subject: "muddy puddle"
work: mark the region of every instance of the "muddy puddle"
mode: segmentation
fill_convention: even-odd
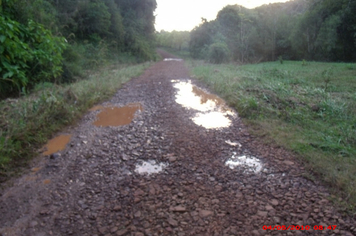
[[[123,107],[104,107],[100,106],[94,107],[91,109],[98,108],[95,110],[101,110],[101,112],[97,115],[97,119],[93,124],[96,126],[100,126],[104,127],[111,126],[119,126],[126,125],[131,123],[135,115],[136,111],[142,111],[143,109],[142,105],[139,103],[133,103]]]
[[[141,174],[146,174],[151,175],[149,174],[159,173],[163,171],[168,165],[169,164],[161,163],[156,163],[156,161],[152,160],[148,160],[150,161],[143,161],[142,163],[136,164],[135,172]]]
[[[64,150],[66,146],[69,142],[71,138],[72,135],[60,135],[48,141],[44,148],[47,151],[43,152],[43,155],[50,155],[57,152]]]
[[[237,156],[238,155],[234,152],[231,158],[226,161],[225,164],[227,166],[231,169],[233,169],[237,167],[241,167],[245,168],[245,170],[256,173],[259,173],[262,169],[263,167],[261,161],[257,158],[249,155],[245,155]]]
[[[173,58],[166,58],[162,61],[183,61],[183,59]]]
[[[191,83],[190,81],[186,82],[181,82],[171,81],[174,83],[174,87],[178,89],[176,96],[176,102],[186,108],[191,109],[198,111],[198,113],[192,118],[193,122],[208,129],[213,129],[229,127],[231,123],[229,116],[234,116],[236,115],[226,104],[224,100],[213,94],[211,94],[196,86]]]

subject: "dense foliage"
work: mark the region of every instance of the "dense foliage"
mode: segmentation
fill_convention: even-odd
[[[163,31],[157,33],[156,36],[156,42],[157,46],[162,47],[174,49],[179,51],[184,50],[188,50],[189,48],[189,44],[188,44],[190,37],[190,32],[188,31],[175,31],[169,32],[162,30]]]
[[[1,54],[0,73],[0,99],[21,91],[25,92],[36,84],[43,82],[71,82],[76,75],[80,75],[81,69],[86,67],[91,68],[101,63],[110,57],[118,57],[118,55],[126,55],[136,61],[151,60],[156,56],[153,49],[154,35],[154,26],[155,18],[153,13],[156,7],[156,0],[13,0],[1,0],[0,5],[0,50]]]
[[[254,9],[249,9],[236,5],[230,5],[223,8],[218,14],[216,19],[209,22],[203,19],[201,24],[192,30],[189,44],[191,57],[202,58],[209,60],[209,46],[218,43],[225,43],[232,54],[231,59],[242,63],[275,60],[279,58],[330,61],[356,61],[356,14],[356,2],[349,0],[295,0],[290,2],[265,5]]]

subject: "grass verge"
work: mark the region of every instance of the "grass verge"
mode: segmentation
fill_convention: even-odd
[[[275,143],[295,152],[310,170],[331,186],[332,192],[346,199],[348,210],[356,210],[356,65],[343,63],[294,62],[290,61],[262,63],[253,65],[241,65],[223,64],[219,65],[207,64],[201,61],[187,60],[186,62],[191,69],[191,74],[204,82],[238,111],[240,116],[250,125],[252,132],[268,140],[272,139]]]
[[[149,63],[128,66],[120,64],[114,64],[99,68],[94,72],[90,73],[87,79],[70,84],[61,86],[50,83],[45,83],[37,85],[32,94],[16,99],[8,99],[0,102],[0,182],[4,181],[14,174],[20,167],[37,154],[36,150],[44,144],[51,135],[66,126],[73,123],[79,118],[93,105],[109,98],[120,88],[122,84],[139,75],[151,64]]]

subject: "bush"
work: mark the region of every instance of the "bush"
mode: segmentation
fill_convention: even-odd
[[[26,26],[5,16],[0,16],[0,62],[0,91],[3,96],[22,90],[28,86],[34,86],[35,83],[47,81],[59,76],[62,72],[62,53],[66,46],[65,39],[60,37],[54,37],[49,30],[46,30],[42,25],[30,20]]]
[[[226,44],[227,43],[218,42],[220,43],[214,43],[209,46],[208,57],[208,61],[215,64],[220,64],[229,60],[230,55],[228,47]]]

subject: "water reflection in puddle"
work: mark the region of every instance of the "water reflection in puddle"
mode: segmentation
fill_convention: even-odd
[[[162,171],[163,171],[164,168],[167,167],[168,164],[162,163],[155,163],[157,162],[153,160],[149,160],[147,161],[143,161],[142,163],[138,164],[136,164],[135,172],[139,173],[140,174],[148,174],[158,173]]]
[[[178,89],[176,96],[176,102],[186,108],[196,110],[201,112],[191,119],[198,125],[200,125],[208,129],[218,128],[222,128],[230,126],[231,121],[228,115],[234,116],[235,114],[232,110],[228,108],[223,99],[222,99],[215,95],[208,93],[194,85],[190,81],[186,82],[182,82],[172,81],[174,83],[174,87]]]
[[[104,127],[111,126],[118,126],[130,124],[134,117],[136,111],[138,110],[142,111],[143,109],[141,104],[139,103],[133,103],[123,107],[104,107],[100,108],[101,112],[97,115],[97,119],[93,124],[96,126],[100,126]]]
[[[231,146],[238,146],[240,148],[243,146],[241,144],[237,142],[233,142],[229,140],[226,140],[225,143],[229,144]]]
[[[251,156],[246,155],[240,156],[236,156],[236,153],[234,152],[232,157],[225,162],[225,165],[231,167],[229,168],[233,169],[238,166],[240,166],[245,167],[248,171],[252,171],[256,173],[260,172],[262,169],[262,164],[258,158]]]
[[[60,151],[64,150],[67,144],[70,140],[72,135],[60,135],[48,141],[44,148],[47,149],[43,154],[44,155],[50,155],[59,151]]]
[[[224,115],[224,113],[218,112],[211,112],[209,113],[201,113],[196,115],[192,120],[198,125],[200,125],[208,129],[210,129],[226,127],[230,126],[231,122],[229,118]]]
[[[173,58],[166,58],[162,61],[183,61],[183,59]]]

